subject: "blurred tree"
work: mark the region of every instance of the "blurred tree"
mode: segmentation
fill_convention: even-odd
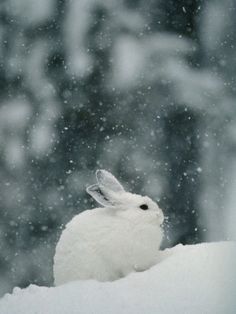
[[[199,142],[197,137],[199,121],[200,117],[195,112],[192,108],[188,108],[188,103],[177,104],[176,103],[171,110],[167,117],[165,125],[166,142],[167,144],[166,158],[171,175],[169,175],[169,187],[168,200],[166,204],[169,219],[169,223],[175,231],[175,239],[176,243],[185,243],[201,242],[201,231],[198,225],[198,213],[197,206],[198,194],[200,191],[197,169],[199,165]],[[199,50],[198,30],[196,21],[198,16],[199,7],[202,1],[192,0],[180,1],[164,1],[160,4],[163,9],[162,20],[162,29],[175,33],[180,37],[186,36],[195,42]],[[192,67],[197,67],[199,54],[194,53],[188,58],[188,62]]]
[[[235,122],[236,117],[235,104],[236,89],[235,86],[235,52],[236,36],[234,31],[235,27],[236,0],[228,0],[224,2],[214,0],[207,2],[202,11],[199,26],[199,30],[202,48],[202,65],[208,68],[221,83],[221,93],[217,100],[209,104],[206,111],[205,121],[206,125],[205,140],[201,151],[204,176],[200,201],[202,216],[207,225],[208,230],[206,238],[210,240],[230,239],[232,240],[236,238],[235,227],[235,180],[236,176],[235,167]]]

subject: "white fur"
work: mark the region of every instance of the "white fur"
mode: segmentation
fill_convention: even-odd
[[[54,273],[55,285],[59,285],[70,281],[82,279],[95,279],[99,281],[111,281],[122,277],[133,271],[142,271],[147,269],[158,262],[159,258],[159,248],[162,238],[162,232],[161,225],[164,219],[162,211],[150,198],[126,192],[114,176],[105,170],[98,170],[96,174],[98,183],[88,188],[87,192],[93,196],[98,202],[105,206],[85,211],[73,218],[66,226],[57,245],[54,260]],[[148,204],[149,210],[142,210],[139,206],[143,204]]]

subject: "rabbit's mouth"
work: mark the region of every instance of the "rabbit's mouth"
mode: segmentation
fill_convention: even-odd
[[[163,214],[159,213],[155,213],[157,212],[151,214],[153,215],[149,215],[149,217],[147,217],[148,224],[149,223],[151,223],[153,225],[158,226],[156,225],[160,226],[163,223],[164,219],[164,218]]]

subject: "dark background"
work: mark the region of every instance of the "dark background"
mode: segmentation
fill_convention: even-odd
[[[131,191],[150,196],[160,204],[166,216],[163,248],[180,243],[187,244],[236,238],[235,228],[236,216],[234,211],[236,180],[236,110],[235,106],[236,38],[235,0],[216,1],[126,0],[1,0],[0,5],[0,272],[0,295],[10,290],[15,286],[23,287],[33,283],[41,285],[53,285],[52,263],[56,243],[64,226],[76,214],[95,205],[85,191],[85,187],[95,182],[94,172],[99,168],[110,170]]]

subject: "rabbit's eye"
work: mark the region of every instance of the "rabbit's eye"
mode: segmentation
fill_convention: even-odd
[[[144,204],[140,205],[140,208],[144,210],[147,210],[148,209],[148,205],[147,204]]]

